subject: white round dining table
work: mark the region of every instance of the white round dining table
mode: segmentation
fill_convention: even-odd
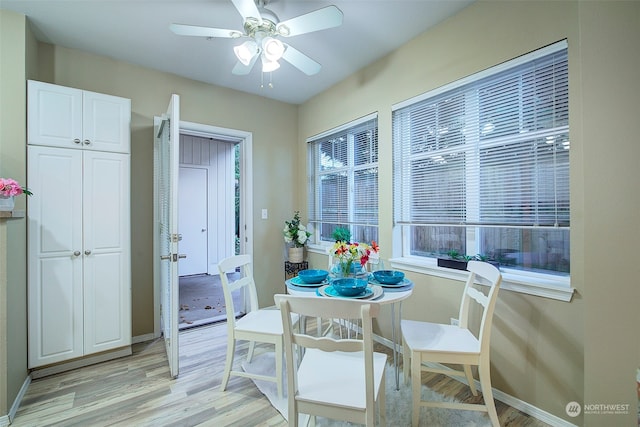
[[[384,289],[383,295],[375,299],[369,299],[345,298],[356,303],[366,303],[384,305],[391,304],[391,326],[392,342],[393,360],[395,372],[396,390],[399,390],[399,372],[398,363],[400,343],[398,341],[401,336],[400,325],[402,305],[403,301],[411,296],[415,285],[413,282],[405,278],[403,282],[404,286],[400,287],[396,286],[390,287],[386,287],[376,282],[369,281],[370,284],[380,286]],[[317,291],[320,286],[299,286],[292,282],[295,278],[285,280],[287,292],[292,295],[313,297],[318,298],[327,298]]]

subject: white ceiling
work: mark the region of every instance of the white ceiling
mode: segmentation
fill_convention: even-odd
[[[270,0],[267,5],[282,21],[333,4],[344,12],[343,26],[288,38],[286,42],[323,65],[321,72],[309,77],[283,60],[281,68],[272,73],[273,88],[268,88],[269,75],[265,74],[262,88],[260,67],[256,66],[248,76],[238,76],[230,73],[236,62],[232,48],[239,40],[177,36],[168,29],[170,23],[179,23],[242,30],[243,19],[229,0],[0,0],[0,8],[20,12],[28,17],[38,40],[65,47],[77,49],[189,78],[294,104],[302,103],[397,48],[434,25],[453,15],[475,0]]]

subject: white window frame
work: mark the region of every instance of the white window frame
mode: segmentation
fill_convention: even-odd
[[[314,157],[310,150],[313,150],[313,143],[338,133],[346,131],[348,135],[348,141],[349,147],[348,152],[349,164],[343,169],[348,173],[349,205],[348,222],[355,225],[353,208],[354,206],[354,195],[352,190],[354,183],[354,171],[378,166],[378,162],[368,164],[364,166],[355,166],[354,163],[352,145],[354,143],[351,131],[356,129],[361,125],[372,120],[376,120],[375,127],[377,131],[377,126],[378,113],[372,113],[365,116],[310,137],[306,141],[308,144],[308,175],[309,213],[310,221],[308,225],[308,230],[313,233],[307,245],[309,251],[319,253],[326,254],[328,250],[335,242],[324,241],[320,240],[320,235],[315,230],[312,206],[316,206],[319,203],[317,190],[319,177],[315,172],[315,167],[312,163]],[[374,223],[358,224],[379,228],[379,222]],[[379,194],[375,194],[376,199]]]
[[[570,282],[570,276],[565,276],[532,272],[501,267],[503,277],[502,288],[509,290],[565,301],[570,301],[574,292]],[[404,270],[462,281],[466,280],[467,272],[438,267],[436,258],[410,255],[410,239],[402,234],[409,230],[410,226],[394,223],[393,234],[393,251],[394,257],[390,259],[391,267]],[[483,71],[399,103],[392,106],[392,112],[452,90],[519,65],[567,48],[567,42],[564,40]],[[394,163],[394,180],[399,168]],[[394,141],[394,151],[396,146]]]

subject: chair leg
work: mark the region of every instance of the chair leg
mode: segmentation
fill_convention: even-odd
[[[473,396],[477,396],[478,395],[475,383],[470,365],[463,365],[464,372],[466,376],[466,378],[469,384],[469,386]]]
[[[235,352],[235,346],[236,342],[233,336],[229,336],[227,347],[227,352],[224,372],[221,385],[221,391],[225,391],[229,380],[231,371],[233,364]]]
[[[378,406],[377,404],[379,415],[379,426],[386,426],[386,395],[384,379],[386,375],[383,375],[383,382],[379,390],[378,399]],[[386,366],[385,369],[386,371]]]
[[[281,339],[275,343],[275,357],[276,379],[278,398],[282,398],[283,394],[283,379],[284,381],[283,372],[283,340],[281,336]]]
[[[247,357],[247,362],[250,364],[254,353],[255,347],[255,341],[250,341],[249,343],[249,347]]]
[[[489,417],[494,427],[498,427],[500,426],[496,409],[493,395],[492,391],[490,375],[490,367],[489,360],[481,360],[479,367],[479,375],[484,402],[486,406]]]
[[[403,374],[406,386],[407,384],[408,386],[411,375],[411,360],[410,353],[411,351],[406,343],[403,338],[402,354],[403,360]]]
[[[412,427],[419,427],[421,393],[421,357],[419,353],[411,353],[411,369],[412,391]]]

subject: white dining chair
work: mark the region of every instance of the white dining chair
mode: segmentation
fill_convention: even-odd
[[[377,407],[381,425],[385,425],[385,370],[387,358],[385,354],[373,352],[372,319],[379,314],[379,305],[334,298],[312,298],[301,296],[275,295],[276,304],[280,309],[284,330],[285,353],[287,364],[288,410],[288,421],[290,426],[297,427],[300,414],[307,414],[313,417],[319,416],[374,426]],[[334,336],[317,337],[295,329],[290,317],[293,313],[303,316],[349,319],[359,319],[362,324],[362,337],[347,339]]]
[[[226,308],[228,337],[226,361],[221,387],[221,391],[225,391],[231,375],[275,382],[277,386],[277,393],[280,398],[283,394],[283,330],[280,312],[274,308],[259,309],[257,294],[251,266],[251,259],[249,255],[244,254],[229,257],[219,262],[218,267],[222,284]],[[254,352],[256,342],[273,344],[275,353],[275,377],[249,373],[241,370],[233,370],[236,342],[243,340],[250,342],[246,362],[251,363]],[[242,290],[246,293],[245,300],[249,300],[245,316],[237,319],[235,315],[236,311],[232,293]],[[237,275],[238,269],[240,274],[238,279]]]
[[[494,309],[502,277],[500,271],[491,264],[477,261],[469,261],[467,268],[470,273],[464,289],[459,312],[459,325],[442,324],[402,319],[401,326],[403,341],[403,368],[406,381],[411,374],[413,397],[412,427],[418,426],[421,407],[433,407],[481,411],[487,412],[493,426],[500,426],[492,393],[490,373],[490,338]],[[466,377],[473,395],[477,396],[477,392],[471,366],[478,366],[478,370],[484,404],[471,404],[455,402],[433,402],[421,400],[421,371],[427,371],[457,376]],[[472,303],[478,303],[482,313],[477,337],[469,328],[469,313]],[[435,363],[462,365],[463,370],[456,370],[434,366]]]

